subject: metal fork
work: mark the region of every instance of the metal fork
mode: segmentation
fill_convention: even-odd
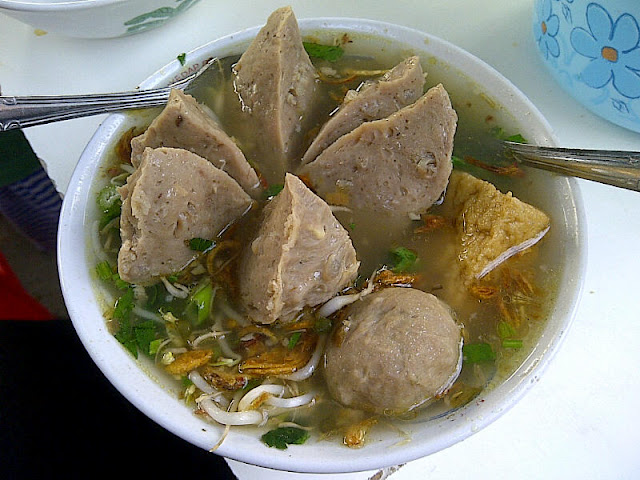
[[[123,110],[145,108],[166,105],[171,89],[185,89],[197,78],[201,76],[217,59],[213,58],[207,61],[199,70],[183,79],[161,88],[115,93],[79,95],[47,96],[0,96],[0,131],[18,128],[24,128],[64,120],[113,112]]]
[[[516,160],[526,165],[547,170],[569,176],[573,176],[635,191],[640,191],[640,152],[634,151],[625,151],[578,149],[538,146],[505,141],[504,143]]]

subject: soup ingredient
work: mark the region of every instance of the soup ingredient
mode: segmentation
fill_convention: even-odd
[[[257,234],[244,253],[239,272],[240,302],[245,312],[254,323],[270,324],[278,320],[282,323],[290,322],[306,306],[314,307],[328,300],[350,284],[356,277],[359,266],[353,246],[347,232],[333,215],[328,205],[307,188],[302,181],[292,174],[286,174],[284,189],[269,203]]]
[[[304,444],[310,435],[309,432],[301,428],[293,427],[280,427],[263,434],[261,438],[264,443],[270,447],[275,447],[279,449],[287,449],[288,445],[293,444]]]
[[[413,103],[422,95],[425,79],[418,57],[412,56],[399,64],[375,81],[365,82],[358,91],[354,90],[348,91],[343,102],[340,107],[322,127],[303,157],[302,163],[308,163],[312,161],[328,146],[340,137],[365,122],[382,119],[404,107]]]
[[[550,219],[546,214],[536,208],[517,199],[509,192],[504,194],[496,189],[491,183],[481,180],[463,172],[453,172],[446,201],[453,210],[459,245],[459,259],[462,276],[467,283],[481,278],[509,258],[535,244],[546,234],[550,227]]]
[[[316,192],[326,200],[337,195],[347,198],[346,206],[356,209],[370,209],[374,211],[398,214],[422,214],[436,202],[445,190],[452,167],[451,159],[457,116],[451,105],[448,94],[442,85],[437,85],[415,102],[384,119],[364,123],[341,137],[323,151],[314,161],[303,166],[299,173],[308,177]]]
[[[323,45],[311,42],[303,42],[303,46],[305,50],[308,54],[310,58],[315,58],[325,60],[330,62],[334,62],[340,59],[344,55],[344,50],[340,46],[336,45]]]
[[[215,166],[224,171],[237,181],[252,196],[257,195],[260,186],[258,177],[254,169],[250,166],[241,150],[223,130],[206,108],[198,104],[194,98],[175,88],[170,94],[167,104],[159,115],[153,121],[144,133],[131,139],[131,162],[136,168],[140,163],[145,148],[172,147],[188,150],[208,160]]]
[[[390,287],[370,294],[348,307],[336,333],[341,340],[336,342],[334,337],[327,346],[324,376],[331,396],[344,405],[380,414],[402,414],[439,397],[453,384],[461,369],[461,331],[452,316],[450,309],[433,295],[413,288]]]
[[[120,221],[122,244],[118,256],[118,271],[121,278],[129,283],[144,284],[179,271],[197,255],[188,245],[189,240],[197,237],[212,239],[246,212],[252,203],[251,199],[232,178],[203,158],[186,150],[170,148],[146,149],[142,156],[140,165],[119,190],[123,201]]]
[[[251,133],[258,152],[256,159],[263,172],[274,172],[274,178],[269,183],[279,183],[290,166],[290,161],[299,155],[309,119],[312,118],[317,95],[317,75],[309,57],[304,49],[296,18],[290,7],[283,7],[273,12],[262,29],[234,67],[235,75],[234,87],[241,103],[247,127]]]

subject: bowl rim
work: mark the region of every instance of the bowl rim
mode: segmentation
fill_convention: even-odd
[[[123,4],[129,0],[93,0],[89,1],[83,0],[68,0],[48,2],[45,3],[32,1],[0,0],[0,7],[9,10],[27,12],[35,12],[50,13],[62,11],[77,10],[87,10],[104,6],[110,5]]]
[[[328,448],[325,441],[281,451],[267,448],[253,449],[241,441],[253,442],[240,434],[238,442],[232,433],[215,453],[238,461],[274,469],[310,473],[339,473],[363,471],[405,463],[439,451],[464,439],[495,421],[516,404],[537,380],[559,348],[573,319],[581,297],[586,267],[586,219],[579,187],[575,179],[562,177],[557,180],[567,192],[571,242],[577,247],[572,260],[565,267],[569,276],[570,295],[557,299],[554,311],[560,309],[561,329],[549,338],[541,338],[545,343],[544,349],[533,358],[527,358],[515,373],[482,397],[482,401],[463,407],[457,420],[466,415],[465,419],[439,424],[448,431],[443,437],[393,450],[385,447],[384,455],[372,444],[356,453],[334,442]],[[85,219],[87,199],[96,168],[95,162],[106,151],[108,138],[124,124],[124,114],[112,114],[100,126],[83,152],[69,185],[77,187],[65,196],[59,225],[58,252],[59,275],[63,293],[75,329],[89,354],[112,384],[141,411],[168,430],[197,446],[207,449],[213,444],[211,434],[190,430],[192,425],[179,425],[160,408],[145,401],[146,394],[167,396],[167,392],[154,381],[107,332],[100,314],[101,326],[83,322],[80,315],[84,313],[78,304],[77,279],[88,279],[87,254],[80,258],[82,265],[77,265],[78,250],[87,247]],[[356,34],[371,34],[381,38],[412,45],[413,50],[435,51],[454,54],[453,62],[455,69],[471,65],[478,70],[477,84],[487,86],[489,80],[508,90],[509,95],[503,106],[508,110],[521,108],[545,135],[547,143],[557,143],[551,127],[532,102],[508,80],[485,62],[453,44],[429,34],[411,28],[380,21],[334,17],[299,19],[302,34],[325,29]],[[256,26],[209,42],[187,53],[187,60],[199,59],[203,61],[211,56],[207,52],[231,49],[251,40],[262,26]],[[140,88],[150,88],[170,81],[171,77],[179,75],[185,69],[174,59],[141,83]],[[133,375],[143,382],[143,386],[123,382],[121,375]],[[90,288],[83,290],[85,297],[94,293]],[[115,364],[113,355],[117,356],[119,364]],[[175,406],[176,398],[167,405]],[[188,417],[181,415],[181,419],[188,422]],[[334,450],[334,446],[349,452]],[[76,265],[70,262],[76,256]],[[204,427],[199,419],[198,427]]]

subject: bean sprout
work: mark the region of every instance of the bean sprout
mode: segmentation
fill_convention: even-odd
[[[370,278],[365,289],[355,294],[345,295],[334,297],[325,303],[318,311],[318,315],[324,317],[328,317],[337,311],[367,295],[372,292],[375,284],[373,280],[375,276],[378,272],[376,271]]]
[[[319,338],[315,349],[309,361],[305,366],[290,374],[281,376],[278,377],[286,380],[300,381],[310,377],[316,369],[319,363],[324,350],[324,346],[326,341],[326,335],[324,335]]]
[[[205,380],[197,370],[192,370],[188,375],[189,380],[199,389],[206,394],[211,394],[215,393],[215,389]]]
[[[261,385],[254,388],[245,394],[240,400],[238,404],[238,411],[246,411],[250,409],[253,402],[261,396],[266,394],[270,397],[274,395],[281,397],[285,392],[285,387],[278,385],[269,384],[267,385]]]
[[[205,395],[198,398],[196,402],[212,419],[221,424],[228,425],[258,425],[263,423],[267,417],[267,413],[255,410],[239,412],[228,412],[219,408],[210,396]]]
[[[192,345],[194,348],[198,346],[201,342],[210,338],[214,338],[218,337],[223,336],[229,333],[229,331],[211,331],[209,332],[201,335],[197,337],[192,341]]]
[[[189,294],[189,289],[185,286],[177,283],[175,284],[170,283],[165,277],[161,277],[161,281],[162,281],[168,293],[175,297],[180,298],[187,298]]]
[[[280,398],[271,396],[267,399],[265,403],[272,406],[282,408],[294,408],[302,406],[310,403],[314,401],[316,394],[313,392],[309,392],[309,393],[293,397],[287,398]]]

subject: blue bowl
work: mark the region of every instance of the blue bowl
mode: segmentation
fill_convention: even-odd
[[[616,124],[640,133],[640,0],[600,0],[596,2],[581,0],[535,0],[533,20],[533,32],[541,58],[559,84],[571,95],[594,113]]]

